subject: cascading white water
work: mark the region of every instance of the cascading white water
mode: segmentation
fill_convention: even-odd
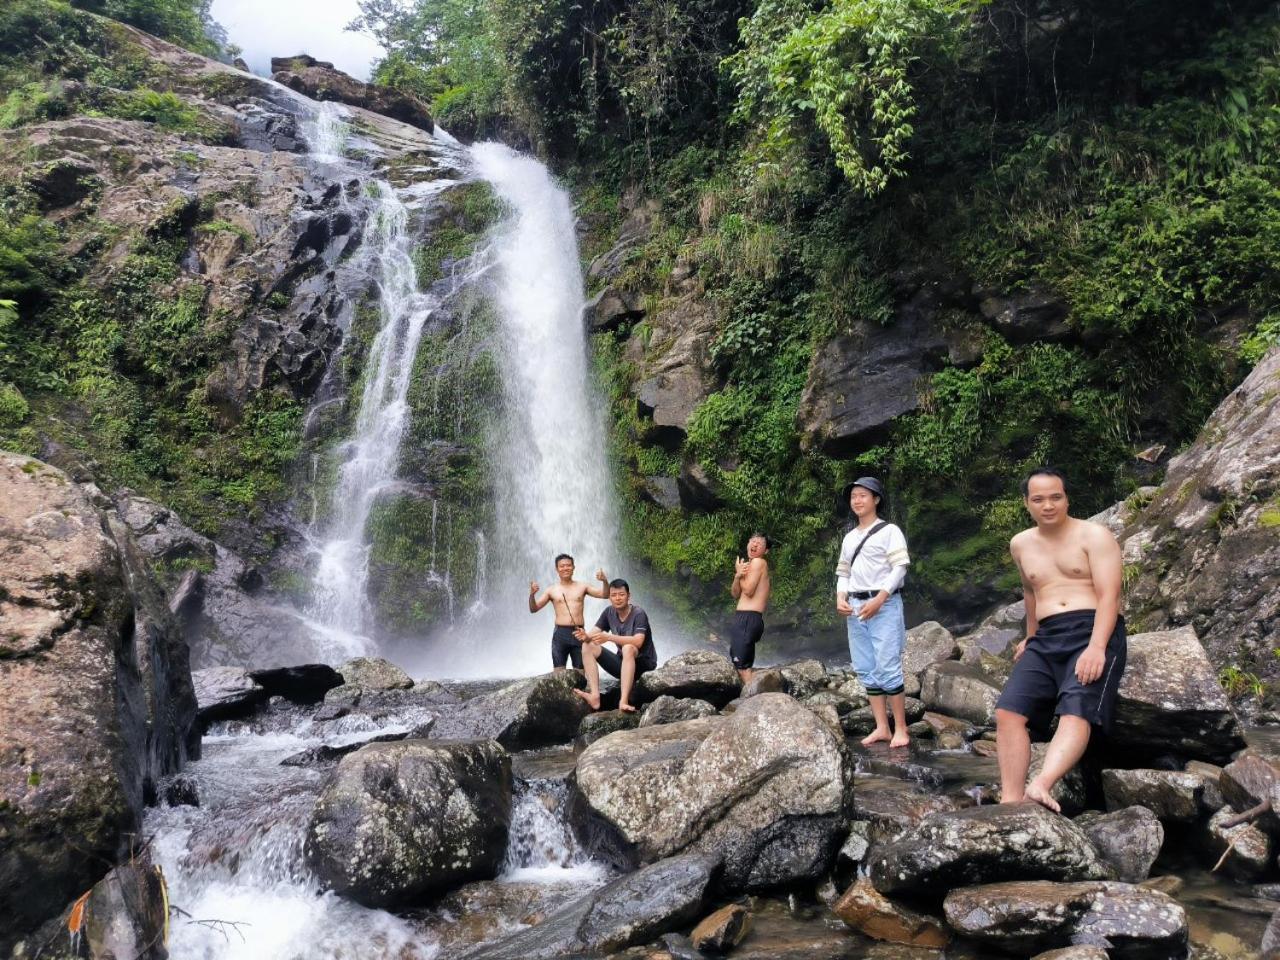
[[[553,557],[562,552],[575,556],[578,578],[593,582],[598,567],[615,577],[618,571],[618,526],[608,465],[608,446],[603,407],[592,388],[582,311],[585,297],[571,200],[541,163],[497,143],[482,143],[469,150],[476,174],[490,184],[509,214],[495,231],[488,251],[491,291],[499,323],[492,352],[500,371],[505,402],[490,444],[497,524],[491,549],[491,608],[503,611],[499,630],[488,617],[481,637],[463,628],[435,647],[426,669],[453,676],[527,675],[549,670],[550,610],[537,619],[526,614],[524,600],[531,579],[545,588],[555,581]],[[588,617],[604,605],[599,601],[588,601]]]
[[[369,636],[367,587],[369,551],[365,528],[377,497],[395,481],[401,443],[410,421],[408,394],[414,362],[425,324],[436,305],[430,294],[419,289],[414,265],[407,207],[389,183],[375,179],[368,184],[368,228],[359,254],[370,274],[376,276],[381,326],[369,348],[359,408],[351,437],[340,450],[342,458],[332,496],[330,516],[315,575],[312,616],[327,628],[345,655],[367,654],[375,648]],[[314,153],[341,157],[345,135],[338,108],[323,103],[315,127]]]

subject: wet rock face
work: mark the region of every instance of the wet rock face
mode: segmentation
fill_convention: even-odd
[[[457,741],[407,741],[371,744],[343,758],[318,800],[308,827],[305,850],[308,865],[324,883],[337,892],[368,906],[386,907],[442,892],[467,881],[494,877],[505,855],[510,819],[512,785],[510,757],[497,743],[485,740]]]
[[[522,749],[573,740],[584,717],[590,712],[589,707],[572,691],[583,684],[582,675],[574,671],[563,671],[522,680],[491,693],[465,701],[455,709],[443,712],[435,729],[435,736],[492,738],[509,749]]]
[[[954,890],[943,901],[948,923],[960,934],[1004,950],[1026,953],[1078,943],[1102,945],[1111,958],[1164,958],[1185,956],[1188,936],[1187,918],[1183,909],[1174,899],[1157,891],[1118,882],[1060,883],[1042,882],[1000,883]]]
[[[0,952],[93,884],[127,844],[127,834],[135,830],[145,797],[164,776],[177,772],[189,752],[198,755],[199,740],[193,734],[196,707],[184,647],[147,598],[155,589],[125,554],[133,548],[126,538],[118,542],[103,508],[62,472],[23,455],[0,454],[0,721],[0,807],[4,820],[0,859]]]
[[[267,699],[268,693],[250,675],[249,671],[235,667],[214,667],[192,672],[192,677],[197,698],[199,720],[205,725],[216,720],[248,715]]]
[[[846,925],[873,939],[914,946],[944,948],[951,939],[949,931],[937,920],[894,903],[877,891],[867,879],[861,877],[843,895],[833,907],[833,911]]]
[[[619,730],[635,728],[639,722],[639,714],[615,710],[591,713],[584,717],[580,723],[578,735],[575,744],[585,747],[606,736]]]
[[[885,894],[933,894],[953,887],[1005,880],[1087,880],[1107,878],[1111,873],[1083,831],[1069,820],[1035,803],[1006,806],[986,806],[929,815],[897,839],[877,845],[868,856],[870,881]]]
[[[644,727],[676,722],[714,715],[716,711],[712,705],[704,700],[692,699],[679,699],[664,694],[656,699],[645,708],[638,725]]]
[[[1230,807],[1225,807],[1215,813],[1203,827],[1202,845],[1216,863],[1222,856],[1222,868],[1229,875],[1237,879],[1247,881],[1257,880],[1267,873],[1271,865],[1273,846],[1272,838],[1265,832],[1253,823],[1240,823],[1227,827],[1228,822],[1238,813]]]
[[[1244,751],[1221,770],[1218,783],[1222,795],[1226,802],[1239,811],[1249,810],[1267,801],[1272,802],[1272,809],[1265,812],[1255,822],[1273,836],[1280,836],[1280,814],[1276,814],[1280,806],[1280,758],[1251,748]]]
[[[358,657],[347,661],[337,668],[345,684],[353,685],[366,690],[387,690],[410,689],[414,684],[413,680],[400,668],[391,662],[381,658]]]
[[[1102,783],[1108,809],[1113,810],[1139,805],[1152,811],[1159,819],[1169,822],[1192,822],[1200,816],[1203,782],[1199,776],[1179,771],[1137,769],[1133,770],[1103,770]]]
[[[838,738],[820,718],[784,694],[762,694],[742,702],[732,715],[704,718],[619,732],[590,746],[579,759],[575,778],[587,818],[612,835],[614,857],[650,862],[683,850],[702,850],[725,859],[725,884],[731,888],[767,888],[814,877],[829,867],[842,835],[848,773]]]
[[[742,941],[750,931],[752,923],[751,913],[742,904],[730,904],[716,911],[698,923],[691,933],[690,938],[695,949],[715,954],[728,953]]]
[[[1076,820],[1112,871],[1116,879],[1128,883],[1136,883],[1146,880],[1164,842],[1164,828],[1155,814],[1144,806],[1131,806],[1108,814],[1083,817]]]
[[[655,939],[662,932],[688,924],[700,915],[719,867],[718,857],[704,854],[688,854],[666,859],[625,876],[548,915],[540,924],[520,931],[496,943],[475,948],[462,955],[467,960],[541,960],[586,954],[598,955]]]
[[[417,98],[394,89],[363,83],[336,69],[333,64],[303,54],[294,57],[272,58],[271,65],[274,80],[315,100],[341,102],[387,116],[429,132],[435,129],[428,106]]]
[[[1170,753],[1221,764],[1245,745],[1240,725],[1217,678],[1217,673],[1190,626],[1173,630],[1140,634],[1128,638],[1128,660],[1121,680],[1111,741],[1121,750],[1131,755]]]
[[[1214,664],[1265,662],[1272,658],[1280,600],[1280,540],[1275,529],[1280,462],[1280,349],[1271,349],[1238,388],[1222,401],[1190,448],[1170,461],[1165,480],[1154,498],[1126,528],[1121,538],[1127,562],[1141,561],[1138,576],[1128,590],[1127,608],[1132,619],[1147,629],[1193,626]],[[1129,674],[1135,669],[1130,645]]]
[[[676,698],[691,698],[704,700],[715,706],[722,706],[738,696],[742,683],[728,658],[709,651],[690,651],[676,656],[662,664],[658,669],[644,674],[637,683],[637,689],[643,699],[652,700],[664,695]]]
[[[919,674],[927,667],[935,663],[947,661],[959,656],[960,650],[950,631],[935,621],[927,621],[907,631],[906,641],[902,663],[904,673]]]
[[[921,698],[927,709],[963,719],[979,725],[993,724],[995,707],[1001,689],[978,667],[948,661],[927,666],[921,676]]]

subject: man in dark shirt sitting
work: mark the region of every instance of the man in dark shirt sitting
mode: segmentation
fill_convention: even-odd
[[[589,686],[589,691],[574,691],[596,711],[600,707],[599,667],[621,681],[619,709],[625,712],[636,712],[630,700],[635,680],[644,673],[657,668],[657,658],[648,617],[643,609],[632,604],[628,583],[622,579],[614,579],[609,584],[609,607],[602,612],[594,627],[589,630],[580,628],[574,633],[582,645],[583,666]],[[616,644],[617,652],[605,648],[606,643]]]

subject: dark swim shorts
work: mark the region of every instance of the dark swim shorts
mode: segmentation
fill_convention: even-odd
[[[735,612],[730,625],[730,647],[731,657],[734,667],[740,670],[750,669],[754,665],[756,645],[761,638],[764,628],[763,616],[760,612],[739,610]]]
[[[1077,610],[1049,616],[1039,622],[1037,633],[1028,641],[1023,655],[1016,663],[996,706],[1026,717],[1033,729],[1046,732],[1053,715],[1067,714],[1082,717],[1105,732],[1111,727],[1121,677],[1126,663],[1127,646],[1124,619],[1119,616],[1107,645],[1102,675],[1090,685],[1082,684],[1076,676],[1075,667],[1078,658],[1091,641],[1095,610]]]
[[[581,670],[583,666],[580,640],[575,639],[573,627],[557,625],[554,630],[552,641],[552,652],[553,668],[558,669],[565,666],[567,661],[571,660],[574,667]]]
[[[597,656],[597,662],[602,669],[613,677],[620,679],[623,660],[621,653],[605,648]],[[634,677],[637,679],[645,673],[656,669],[657,665],[656,660],[637,657],[635,665],[635,672]]]

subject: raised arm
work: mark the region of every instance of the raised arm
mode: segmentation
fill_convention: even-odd
[[[741,594],[749,598],[753,597],[760,585],[766,566],[766,561],[761,557],[755,557],[750,560],[747,566],[746,572],[741,581]]]
[[[587,586],[586,590],[586,595],[600,599],[608,599],[609,580],[603,569],[598,569],[596,573],[596,579],[599,583],[598,587]]]
[[[539,586],[536,581],[531,581],[528,602],[529,613],[536,613],[546,606],[550,599],[550,591],[549,589],[538,596]]]

